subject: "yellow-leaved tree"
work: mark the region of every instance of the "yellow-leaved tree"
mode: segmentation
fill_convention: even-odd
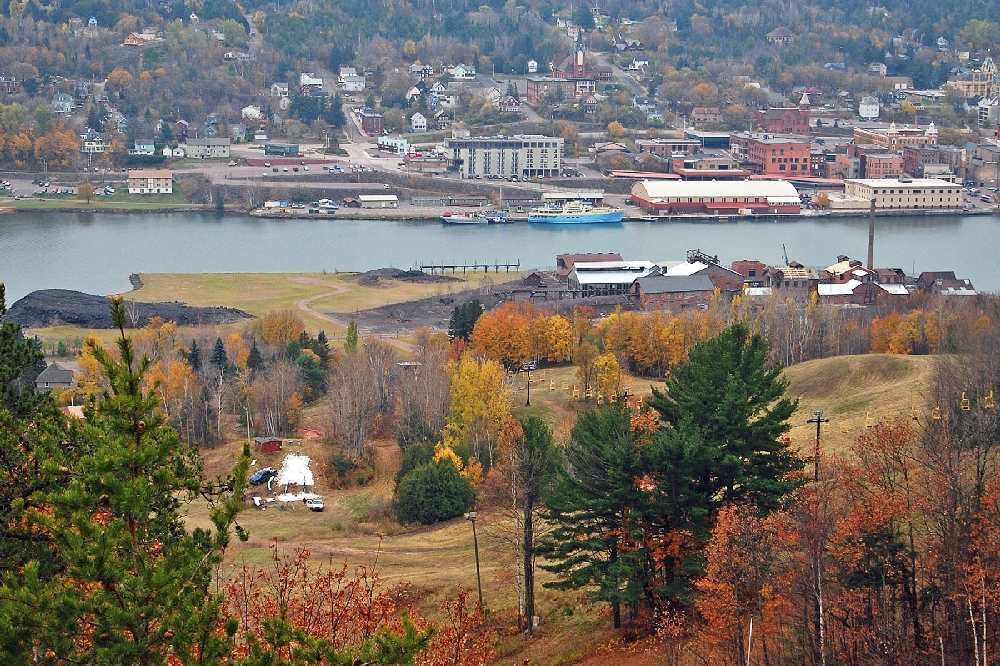
[[[594,362],[595,370],[599,393],[605,398],[618,393],[621,382],[621,374],[619,364],[616,357],[613,353],[608,352],[598,357]]]
[[[467,446],[471,454],[488,466],[493,465],[498,434],[511,415],[511,393],[503,367],[499,362],[491,359],[478,360],[466,351],[459,360],[449,363],[450,389],[452,401],[451,410],[446,420],[444,444],[453,449],[459,445]]]

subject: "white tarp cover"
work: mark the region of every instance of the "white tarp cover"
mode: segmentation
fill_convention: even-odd
[[[303,486],[314,486],[313,475],[310,468],[310,457],[301,455],[288,454],[285,458],[276,478],[274,480],[275,485],[279,486],[295,484]]]

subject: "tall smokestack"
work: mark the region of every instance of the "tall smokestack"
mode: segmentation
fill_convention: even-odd
[[[875,210],[876,202],[873,198],[870,203],[869,226],[868,248],[867,261],[867,267],[869,270],[873,270],[874,236],[875,232]]]

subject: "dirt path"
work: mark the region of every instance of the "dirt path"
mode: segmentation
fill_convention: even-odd
[[[351,292],[347,287],[339,286],[328,292],[306,297],[295,302],[296,308],[316,318],[343,326],[344,322],[340,319],[314,309],[309,305],[313,302],[331,296]],[[293,276],[288,278],[293,283],[325,286],[329,286],[319,278],[304,276]],[[384,340],[389,344],[404,351],[411,352],[415,351],[415,346],[395,338],[379,338]]]

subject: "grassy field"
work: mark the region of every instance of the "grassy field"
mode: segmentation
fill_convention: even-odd
[[[377,287],[360,286],[352,280],[353,274],[341,273],[281,274],[277,273],[225,273],[221,274],[142,274],[143,288],[129,296],[144,302],[170,301],[177,300],[193,306],[225,306],[239,308],[257,316],[262,316],[273,310],[292,309],[305,321],[307,329],[314,334],[321,328],[332,334],[343,332],[343,327],[315,314],[325,312],[345,313],[449,293],[478,286],[483,273],[471,273],[459,282],[423,284],[385,280]],[[495,282],[520,277],[517,273],[489,274]]]
[[[20,210],[48,210],[71,209],[118,210],[154,210],[164,208],[182,208],[201,209],[203,205],[186,203],[179,187],[171,194],[129,195],[126,188],[120,188],[112,195],[94,196],[89,203],[73,194],[39,194],[27,199],[13,199],[2,203]]]
[[[806,423],[814,411],[823,411],[830,422],[822,425],[821,442],[832,450],[844,450],[865,430],[866,420],[871,424],[887,418],[910,419],[915,408],[921,420],[926,419],[936,401],[928,392],[933,371],[934,358],[927,356],[912,356],[871,354],[863,356],[846,356],[807,362],[785,369],[785,375],[790,383],[787,396],[799,399],[799,408],[792,418],[793,427],[791,433],[793,444],[811,450],[815,436],[815,424]]]

